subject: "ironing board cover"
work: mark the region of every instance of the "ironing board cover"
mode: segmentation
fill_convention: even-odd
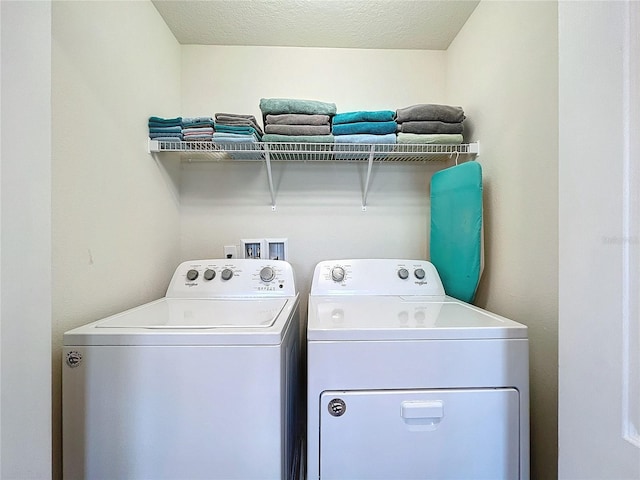
[[[473,302],[482,270],[482,220],[483,214],[482,191],[482,171],[479,163],[472,161],[437,172],[433,175],[431,183],[430,259],[440,274],[445,291],[449,295],[465,302]]]

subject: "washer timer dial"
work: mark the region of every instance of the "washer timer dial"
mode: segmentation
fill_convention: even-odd
[[[231,269],[227,268],[226,268],[222,271],[221,276],[222,280],[224,280],[226,281],[232,278],[233,274],[233,272]]]
[[[260,279],[264,282],[269,282],[275,279],[275,272],[273,268],[268,266],[263,268],[262,268],[260,272]]]
[[[332,280],[335,282],[341,282],[344,280],[345,276],[345,272],[344,268],[339,266],[336,266],[332,268],[331,273]]]

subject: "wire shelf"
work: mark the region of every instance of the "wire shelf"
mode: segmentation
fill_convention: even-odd
[[[401,162],[446,161],[452,159],[463,161],[470,160],[479,154],[479,143],[461,144],[352,144],[326,143],[218,143],[207,141],[194,142],[190,141],[163,141],[149,140],[149,153],[176,152],[191,159],[211,160],[300,161]]]
[[[372,165],[377,162],[416,162],[437,161],[444,162],[453,160],[457,163],[474,159],[479,153],[479,143],[457,144],[354,144],[328,143],[217,143],[209,141],[163,141],[149,139],[148,151],[153,155],[164,152],[175,152],[183,159],[190,161],[260,161],[265,163],[267,172],[272,210],[276,210],[275,191],[272,173],[272,162],[296,162],[319,161],[342,162],[366,162],[367,166],[366,178],[363,188],[362,210],[366,210],[368,191],[371,178]]]

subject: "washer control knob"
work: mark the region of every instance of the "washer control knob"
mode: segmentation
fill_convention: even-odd
[[[401,279],[405,280],[408,278],[409,274],[408,270],[404,268],[402,268],[398,270],[398,277]]]
[[[192,281],[193,281],[197,279],[199,274],[197,270],[193,269],[189,269],[186,275],[187,280]]]
[[[231,269],[225,268],[221,273],[222,280],[224,280],[226,281],[232,278],[233,274],[233,272]]]
[[[332,268],[331,272],[332,280],[336,282],[341,282],[344,280],[345,276],[345,271],[343,267],[337,266]]]
[[[204,276],[203,274],[205,280],[209,281],[215,278],[216,274],[216,272],[215,271],[211,269],[207,269],[206,271],[205,269]]]
[[[420,268],[419,268],[414,271],[414,273],[415,277],[420,280],[424,279],[425,277],[425,273],[424,269]]]
[[[260,272],[260,279],[264,282],[268,282],[272,281],[275,277],[275,272],[272,267],[266,267],[262,268]]]

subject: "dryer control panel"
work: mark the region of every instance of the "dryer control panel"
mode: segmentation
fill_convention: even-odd
[[[166,296],[172,298],[210,298],[260,296],[292,296],[296,295],[294,276],[291,265],[287,261],[247,259],[204,259],[184,262],[178,266],[169,285]]]
[[[310,295],[339,295],[343,294],[356,295],[417,295],[422,296],[441,295],[445,294],[441,280],[436,269],[429,261],[421,260],[382,259],[348,259],[344,260],[332,260],[320,262],[315,268]]]

